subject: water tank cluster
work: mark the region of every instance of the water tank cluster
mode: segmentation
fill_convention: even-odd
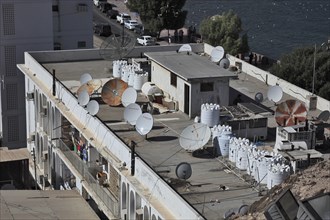
[[[208,125],[208,127],[212,127],[219,124],[220,111],[220,107],[219,104],[207,103],[201,105],[201,123]]]
[[[216,150],[217,155],[226,156],[224,157],[229,156],[229,145],[230,139],[232,135],[232,130],[231,126],[225,125],[216,125],[211,128],[212,136],[212,140],[213,146]]]
[[[143,84],[147,82],[148,80],[148,73],[143,71],[136,65],[132,65],[127,63],[127,61],[123,60],[116,60],[114,61],[113,62],[113,77],[116,78],[120,78],[124,81],[130,86],[134,88],[135,90],[140,91],[142,88]]]

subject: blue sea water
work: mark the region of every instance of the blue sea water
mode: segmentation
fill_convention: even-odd
[[[250,50],[265,55],[271,58],[278,59],[284,54],[291,52],[295,48],[307,46],[319,45],[324,42],[327,42],[330,35],[330,0],[239,0],[187,0],[183,9],[188,11],[186,26],[192,25],[198,27],[201,20],[207,17],[222,13],[232,9],[241,18],[244,31],[247,32],[249,39]]]

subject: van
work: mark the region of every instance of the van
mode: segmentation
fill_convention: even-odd
[[[104,23],[100,24],[95,24],[94,27],[94,33],[100,36],[102,36],[107,37],[111,35],[112,33],[110,24]]]

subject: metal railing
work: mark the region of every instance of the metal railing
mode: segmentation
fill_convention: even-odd
[[[58,147],[66,157],[73,166],[80,174],[84,179],[85,182],[89,184],[90,187],[93,191],[115,217],[119,217],[120,213],[119,212],[119,201],[112,195],[108,189],[100,185],[93,175],[89,172],[87,164],[82,160],[79,157],[75,152],[71,151],[69,147],[61,140],[59,140],[61,139],[57,140],[56,147]]]

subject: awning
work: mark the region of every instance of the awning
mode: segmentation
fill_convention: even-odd
[[[5,162],[16,161],[20,160],[29,159],[29,152],[27,148],[23,148],[17,149],[8,150],[7,148],[0,148],[0,162]]]

